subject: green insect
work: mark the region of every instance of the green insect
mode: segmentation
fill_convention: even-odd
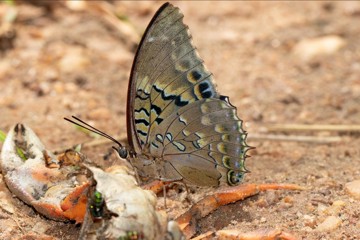
[[[104,214],[104,199],[101,193],[100,192],[95,190],[91,197],[89,207],[89,211],[94,221],[103,219]]]
[[[144,239],[144,235],[143,234],[136,231],[128,231],[126,234],[128,235],[120,237],[119,236],[118,240],[139,240]]]

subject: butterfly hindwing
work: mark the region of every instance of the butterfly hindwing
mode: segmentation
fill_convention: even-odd
[[[246,134],[242,128],[242,121],[237,117],[235,108],[230,104],[222,99],[211,98],[194,102],[169,117],[152,132],[149,139],[150,145],[150,151],[153,156],[164,156],[164,158],[175,166],[179,164],[179,159],[183,159],[182,164],[193,162],[193,169],[195,164],[208,167],[207,174],[217,174],[220,169],[224,176],[230,171],[242,173],[246,171],[244,164],[246,153],[249,148],[245,142]],[[183,176],[189,172],[189,168],[181,167],[177,167],[177,171]],[[202,173],[201,167],[198,167],[199,173]],[[190,178],[183,177],[188,180]]]

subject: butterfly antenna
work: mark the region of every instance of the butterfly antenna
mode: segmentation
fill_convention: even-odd
[[[119,148],[113,147],[113,149],[115,149],[117,151],[121,158],[126,158],[127,156],[127,151],[126,149],[121,143],[111,136],[100,130],[94,127],[77,117],[73,116],[71,117],[78,121],[78,122],[75,121],[65,117],[64,119],[69,122],[85,129],[92,132],[104,137],[110,140],[119,145]]]

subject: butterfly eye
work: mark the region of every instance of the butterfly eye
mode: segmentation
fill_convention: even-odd
[[[99,220],[103,218],[104,212],[104,201],[103,197],[101,193],[97,191],[96,191],[92,194],[90,202],[89,209],[91,215],[94,220]]]
[[[236,172],[232,170],[231,170],[229,171],[228,172],[228,184],[232,186],[239,184],[243,179],[244,177],[244,173],[240,172]]]
[[[120,148],[115,148],[121,158],[126,159],[127,155],[128,157],[128,152],[126,148],[124,147],[118,147]]]

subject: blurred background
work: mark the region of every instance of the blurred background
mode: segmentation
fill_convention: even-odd
[[[277,2],[202,2],[173,1],[185,15],[184,22],[189,25],[195,45],[208,68],[214,74],[220,94],[229,96],[231,103],[237,107],[239,117],[244,120],[245,127],[249,134],[249,144],[257,148],[250,153],[253,157],[246,163],[251,172],[245,182],[287,182],[308,186],[312,191],[299,193],[296,198],[279,193],[271,193],[255,200],[255,204],[236,210],[224,208],[223,212],[215,213],[204,227],[220,229],[227,226],[250,230],[260,227],[277,227],[289,229],[306,239],[360,239],[358,218],[360,214],[358,195],[347,194],[346,183],[359,179],[360,153],[359,127],[360,117],[360,2],[351,1]],[[75,115],[104,131],[126,142],[126,101],[128,80],[135,51],[144,30],[155,12],[165,2],[157,1],[22,1],[9,0],[0,2],[0,129],[5,132],[17,122],[27,123],[37,133],[49,149],[63,149],[85,141],[91,141],[94,137],[77,130],[62,118]],[[56,223],[38,216],[31,209],[12,198],[5,188],[4,183],[0,181],[0,192],[8,197],[8,201],[0,206],[0,236],[4,239],[9,236],[24,237],[34,232],[60,239],[75,239],[79,229],[71,224]],[[94,158],[102,158],[109,147],[85,150]],[[318,229],[325,220],[335,215],[337,219],[330,229]],[[341,206],[335,213],[328,210],[337,201],[341,201]],[[17,210],[10,213],[1,207],[7,204]],[[24,213],[30,217],[29,221],[19,218]],[[264,205],[275,208],[259,210]],[[223,219],[230,211],[235,214]]]

